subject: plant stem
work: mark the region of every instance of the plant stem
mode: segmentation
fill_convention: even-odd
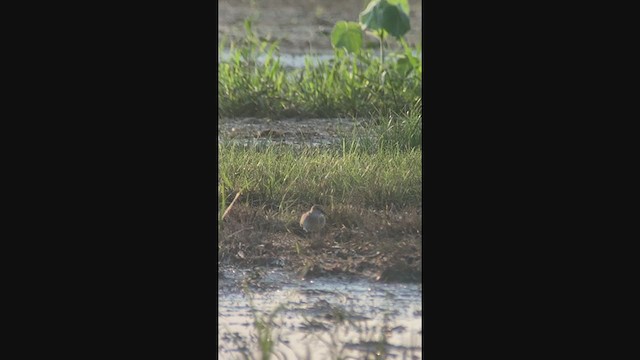
[[[384,32],[382,29],[380,32],[380,47],[381,61],[384,66],[384,49],[383,44]]]

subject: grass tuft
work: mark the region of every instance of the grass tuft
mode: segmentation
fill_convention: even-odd
[[[304,69],[289,69],[280,62],[277,43],[269,43],[256,37],[248,26],[246,38],[237,43],[220,42],[220,53],[228,54],[218,60],[218,89],[219,117],[266,116],[277,118],[298,116],[307,117],[366,117],[380,115],[405,114],[421,103],[422,79],[422,65],[409,66],[400,53],[391,55],[383,64],[374,51],[364,51],[358,54],[349,54],[341,50],[337,51],[331,60],[319,61],[310,56],[306,56]],[[408,49],[404,51],[421,53],[421,49]]]

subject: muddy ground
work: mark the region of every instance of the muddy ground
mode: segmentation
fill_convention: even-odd
[[[237,204],[223,221],[218,240],[220,265],[235,265],[240,267],[263,266],[283,268],[297,273],[301,279],[331,275],[349,275],[362,276],[376,281],[397,282],[420,282],[422,278],[422,221],[420,208],[376,210],[339,206],[329,210],[327,225],[321,233],[309,235],[303,232],[298,223],[301,212],[278,213],[276,209],[270,209]]]
[[[278,267],[294,272],[301,278],[306,278],[331,275],[355,275],[378,281],[395,282],[420,282],[422,277],[422,227],[421,208],[412,208],[376,210],[349,206],[339,206],[329,209],[327,228],[315,237],[304,233],[298,224],[300,215],[308,209],[299,209],[286,213],[279,213],[278,209],[261,204],[246,205],[242,196],[223,221],[219,234],[219,265],[246,268],[256,266]],[[248,140],[294,144],[327,144],[341,140],[340,134],[351,131],[358,121],[345,119],[297,119],[271,120],[267,118],[239,118],[235,119],[221,119],[218,126],[218,139],[244,141]],[[229,203],[235,194],[230,194]]]
[[[317,119],[293,118],[273,120],[268,118],[259,118],[247,117],[249,118],[220,119],[218,123],[218,135],[219,139],[252,140],[274,141],[291,144],[311,143],[312,144],[329,144],[338,141],[341,134],[349,134],[361,121],[350,119]]]
[[[243,24],[245,19],[252,18],[254,32],[260,37],[270,40],[280,40],[280,49],[282,53],[298,54],[311,52],[318,53],[331,52],[330,33],[336,21],[358,21],[359,14],[368,4],[369,0],[334,0],[312,1],[286,0],[219,0],[218,5],[218,42],[226,35],[232,40],[242,38],[245,32]],[[422,0],[409,0],[411,11],[411,30],[405,37],[410,44],[417,44],[421,42],[422,22]],[[368,38],[367,41],[374,41],[374,38]]]

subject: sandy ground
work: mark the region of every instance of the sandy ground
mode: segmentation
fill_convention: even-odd
[[[242,37],[244,33],[244,19],[253,18],[253,31],[265,39],[280,40],[280,48],[283,53],[299,54],[311,51],[315,53],[331,52],[331,47],[329,35],[336,21],[358,21],[359,14],[366,6],[369,0],[333,0],[311,1],[287,0],[219,0],[218,5],[218,41],[225,35],[234,40]],[[412,28],[406,36],[407,41],[412,44],[420,43],[422,35],[422,0],[409,0],[411,11],[410,15]]]

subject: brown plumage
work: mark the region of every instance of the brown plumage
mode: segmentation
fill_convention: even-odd
[[[318,232],[324,227],[326,223],[326,219],[325,214],[322,208],[318,205],[314,205],[309,211],[303,214],[300,220],[300,225],[304,230],[306,232]]]

